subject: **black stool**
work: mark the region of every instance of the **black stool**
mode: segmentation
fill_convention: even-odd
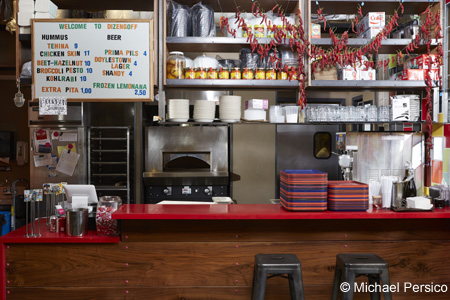
[[[388,263],[378,256],[374,254],[338,254],[336,257],[336,265],[333,289],[332,300],[337,300],[340,291],[342,290],[342,300],[352,300],[353,298],[355,279],[358,276],[363,275],[368,277],[370,286],[378,286],[375,291],[370,293],[371,300],[380,300],[380,290],[382,290],[382,285],[390,285]],[[384,294],[384,300],[392,300],[392,296],[390,291],[386,291]],[[344,282],[348,283],[349,285],[340,285]],[[380,287],[380,279],[382,284]]]
[[[301,268],[301,263],[295,254],[257,254],[255,257],[252,292],[252,300],[263,300],[265,296],[266,282],[267,278],[278,276],[284,277],[289,279],[290,295],[293,300],[304,300],[303,286]],[[289,276],[281,276],[286,273]]]

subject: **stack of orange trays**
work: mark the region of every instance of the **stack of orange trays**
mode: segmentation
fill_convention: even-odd
[[[369,188],[367,184],[362,183],[355,181],[328,181],[328,209],[334,211],[364,211],[368,209],[369,195]]]
[[[280,203],[286,210],[295,211],[323,211],[327,209],[327,194],[328,174],[326,173],[315,170],[282,170],[280,174]]]

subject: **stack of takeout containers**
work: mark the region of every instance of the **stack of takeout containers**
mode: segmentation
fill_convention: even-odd
[[[366,184],[354,181],[328,181],[328,209],[334,211],[364,211],[368,209],[369,195],[369,186]]]
[[[328,181],[326,173],[315,170],[282,170],[280,174],[280,203],[286,210],[295,211],[323,211],[327,209],[327,185]]]

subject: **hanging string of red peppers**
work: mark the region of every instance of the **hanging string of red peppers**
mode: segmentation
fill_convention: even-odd
[[[299,96],[298,105],[302,107],[306,104],[306,75],[304,63],[305,55],[313,61],[311,65],[312,73],[318,70],[338,64],[343,66],[354,65],[358,62],[366,67],[382,67],[386,70],[390,60],[381,61],[363,60],[363,56],[372,57],[372,53],[378,54],[383,39],[387,39],[389,35],[398,25],[398,21],[404,13],[404,7],[401,2],[382,31],[367,44],[359,48],[348,48],[348,31],[346,31],[338,38],[331,27],[329,32],[333,45],[325,49],[321,47],[310,44],[304,30],[300,10],[296,13],[298,24],[290,24],[282,8],[277,4],[271,9],[271,13],[278,15],[283,22],[283,26],[275,26],[256,0],[251,7],[253,16],[262,18],[261,24],[265,24],[273,33],[274,37],[269,44],[259,44],[258,40],[252,33],[238,9],[236,11],[236,21],[238,30],[243,30],[247,32],[247,42],[250,42],[252,51],[258,53],[262,59],[269,56],[269,62],[276,64],[278,71],[288,72],[290,81],[296,75],[299,82]],[[428,133],[427,140],[427,148],[432,150],[432,120],[431,115],[432,105],[431,94],[433,86],[433,81],[431,75],[431,68],[432,60],[430,55],[433,39],[432,29],[434,33],[434,37],[437,43],[437,54],[439,86],[441,86],[442,80],[440,69],[442,65],[443,52],[441,40],[440,10],[433,14],[431,8],[433,4],[430,4],[422,14],[427,16],[421,27],[421,35],[417,34],[410,44],[402,50],[398,51],[397,56],[398,62],[402,61],[404,51],[408,54],[415,52],[422,43],[426,45],[428,57],[427,64],[429,69],[425,76],[426,80],[426,102],[427,108],[426,125]],[[277,49],[281,44],[286,44],[287,40],[292,52],[296,53],[298,58],[298,69],[283,65]],[[352,20],[352,31],[355,32],[355,27],[363,17],[362,6],[358,5],[354,20]],[[227,30],[232,36],[236,37],[236,29],[230,29],[227,18],[221,18],[221,31]],[[319,21],[323,21],[324,30],[327,26],[326,19],[323,13],[323,8],[318,8],[317,13]],[[427,155],[427,164],[430,160],[430,154],[428,149]],[[268,55],[272,49],[274,55]]]

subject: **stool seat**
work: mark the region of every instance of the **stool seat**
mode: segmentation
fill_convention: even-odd
[[[275,276],[280,276],[286,274],[289,281],[291,299],[300,300],[304,300],[303,286],[301,270],[301,263],[295,254],[257,254],[255,257],[252,293],[252,300],[263,300],[265,296],[266,282],[268,275]]]
[[[381,280],[382,285],[390,285],[388,263],[375,254],[338,254],[336,257],[336,265],[333,289],[332,300],[337,300],[342,283],[346,282],[350,285],[350,289],[347,291],[342,291],[342,300],[349,300],[353,299],[355,279],[358,276],[363,275],[368,277],[370,285],[379,285]],[[380,290],[375,291],[370,293],[371,300],[380,300]],[[391,300],[392,296],[390,291],[386,291],[384,294],[384,300]]]

